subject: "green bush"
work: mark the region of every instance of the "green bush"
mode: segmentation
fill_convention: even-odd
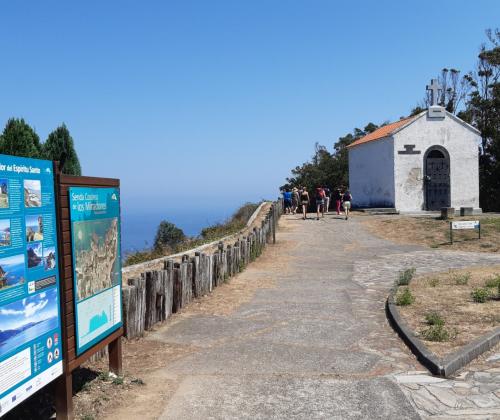
[[[474,302],[479,303],[485,303],[488,299],[490,295],[490,291],[486,288],[476,288],[471,292],[471,296]]]
[[[426,329],[421,331],[421,335],[425,340],[429,341],[438,342],[442,342],[450,340],[451,336],[450,332],[444,328],[443,324],[435,324]]]
[[[429,286],[432,287],[436,287],[440,282],[439,278],[431,278],[428,282]]]
[[[454,280],[456,285],[467,285],[469,281],[471,278],[471,273],[469,272],[465,273],[457,274],[454,276]]]
[[[400,286],[407,286],[413,278],[416,272],[416,268],[412,267],[399,272],[399,275],[397,284]]]
[[[168,248],[173,249],[185,241],[186,237],[182,229],[179,228],[174,224],[163,219],[157,229],[157,230],[154,242],[154,250],[161,251]]]
[[[433,325],[444,325],[445,322],[443,318],[436,312],[431,312],[427,314],[426,313],[425,317],[427,324],[432,326]]]
[[[409,288],[406,287],[404,290],[396,295],[396,304],[399,306],[406,306],[412,304],[415,300],[415,299],[411,292]]]

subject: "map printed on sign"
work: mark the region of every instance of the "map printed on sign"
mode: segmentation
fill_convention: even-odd
[[[122,326],[121,281],[120,218],[120,209],[119,190],[115,188],[104,188],[70,187],[69,192],[73,259],[76,318],[76,348],[79,355]]]
[[[0,155],[0,417],[57,377],[63,373],[59,292],[59,280],[53,166],[51,161],[40,160]]]

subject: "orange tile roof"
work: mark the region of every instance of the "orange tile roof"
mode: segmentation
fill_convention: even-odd
[[[416,116],[408,117],[381,127],[376,130],[357,140],[350,144],[348,147],[349,148],[362,144],[380,139],[386,137],[390,135],[397,129],[405,125],[410,122],[414,119],[418,117],[418,115]]]

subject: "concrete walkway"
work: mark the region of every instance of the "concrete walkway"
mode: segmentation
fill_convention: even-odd
[[[461,375],[455,382],[434,378],[428,375],[387,324],[384,311],[385,298],[399,268],[415,265],[419,271],[432,271],[475,264],[500,263],[500,257],[484,254],[467,254],[437,251],[395,244],[373,237],[362,229],[361,217],[346,221],[328,214],[324,219],[303,221],[294,216],[285,216],[280,222],[277,245],[268,249],[260,262],[250,266],[242,275],[250,281],[257,278],[270,279],[274,287],[257,290],[252,299],[226,316],[197,315],[185,318],[153,334],[150,338],[169,343],[197,346],[198,350],[168,366],[168,374],[179,384],[174,394],[165,404],[162,419],[282,419],[353,419],[492,418],[500,414],[500,356]]]

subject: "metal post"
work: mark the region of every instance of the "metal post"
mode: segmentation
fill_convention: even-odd
[[[448,222],[450,223],[450,243],[453,244],[453,233],[452,222]]]
[[[481,224],[479,221],[479,232],[478,230],[479,235],[478,239],[481,239]]]

